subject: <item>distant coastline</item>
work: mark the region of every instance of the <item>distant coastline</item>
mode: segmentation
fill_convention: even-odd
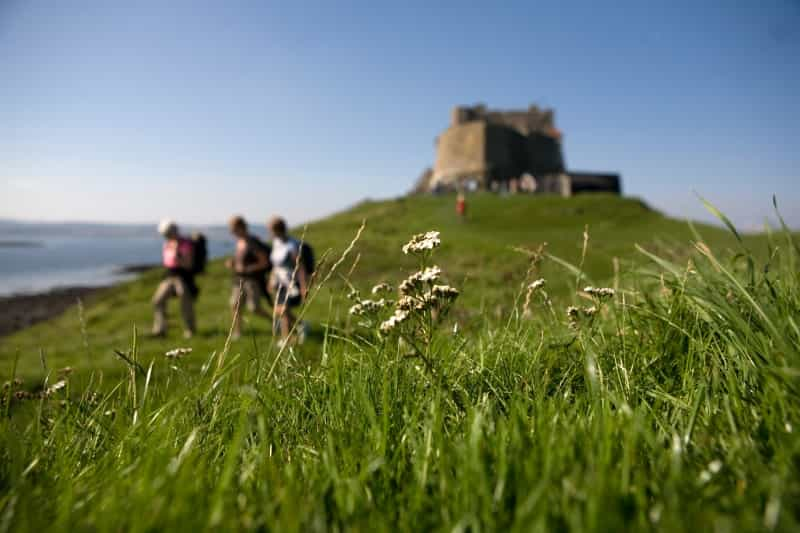
[[[80,300],[84,301],[96,293],[110,287],[77,287],[56,288],[38,293],[21,293],[8,296],[0,296],[0,337],[8,335],[59,315],[74,305]]]
[[[0,239],[0,248],[7,247],[12,247],[16,248],[23,247],[27,248],[34,247],[43,247],[44,243],[40,241],[22,240],[4,240]]]
[[[114,287],[131,279],[130,275],[138,275],[159,267],[157,264],[129,264],[115,269],[114,274],[129,276],[118,281],[96,286],[80,285],[71,285],[56,287],[39,291],[21,291],[6,295],[0,295],[0,337],[9,335],[60,315],[80,301],[84,302],[90,299],[96,294]],[[0,241],[4,243],[10,241]]]

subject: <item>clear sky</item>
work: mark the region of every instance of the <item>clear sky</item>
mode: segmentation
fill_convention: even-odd
[[[482,102],[497,108],[527,107],[531,103],[555,107],[568,167],[577,170],[619,171],[626,191],[671,214],[707,219],[692,190],[709,198],[747,229],[769,217],[773,192],[791,224],[800,228],[800,102],[800,3],[796,0],[725,1],[451,2],[337,2],[52,0],[0,0],[0,217],[53,220],[150,221],[167,215],[191,223],[219,223],[235,212],[259,221],[280,212],[296,223],[336,211],[366,197],[377,198],[402,195],[434,157],[434,137],[447,126],[452,105]]]

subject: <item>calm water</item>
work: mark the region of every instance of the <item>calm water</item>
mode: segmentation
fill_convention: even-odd
[[[100,286],[130,278],[130,274],[122,275],[115,271],[127,265],[159,263],[162,241],[151,227],[132,226],[21,224],[0,222],[0,295],[43,291],[58,287],[78,285],[87,286]],[[233,248],[233,242],[221,228],[203,229],[208,239],[210,257],[215,257],[230,254]]]

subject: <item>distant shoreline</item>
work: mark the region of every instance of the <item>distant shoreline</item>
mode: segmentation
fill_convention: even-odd
[[[93,287],[73,286],[53,289],[37,293],[22,293],[5,296],[0,296],[0,337],[8,335],[59,315],[79,301],[84,301],[96,293],[107,289],[112,286]]]
[[[35,248],[43,247],[45,244],[39,241],[23,240],[0,240],[0,248],[20,248],[18,247],[30,248],[34,247]]]
[[[121,280],[118,282],[96,286],[74,285],[63,286],[40,291],[20,292],[0,296],[0,338],[9,335],[60,315],[69,308],[75,305],[79,300],[86,301],[98,293],[116,286],[126,280]],[[134,264],[117,267],[114,272],[119,275],[140,274],[159,267],[153,264]]]

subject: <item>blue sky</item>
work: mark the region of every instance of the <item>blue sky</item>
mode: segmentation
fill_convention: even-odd
[[[800,228],[800,190],[794,186],[800,171],[800,2],[794,0],[739,2],[496,2],[291,2],[69,1],[0,0],[0,218],[147,222],[167,215],[191,223],[216,223],[237,212],[257,221],[282,212],[293,222],[316,218],[364,199],[395,196],[405,192],[434,157],[433,138],[447,125],[451,106],[481,102],[500,108],[525,107],[531,103],[554,107],[569,168],[621,172],[625,191],[673,215],[708,219],[693,190],[711,199],[745,229],[755,227],[771,214],[771,195],[777,193],[785,218]]]

